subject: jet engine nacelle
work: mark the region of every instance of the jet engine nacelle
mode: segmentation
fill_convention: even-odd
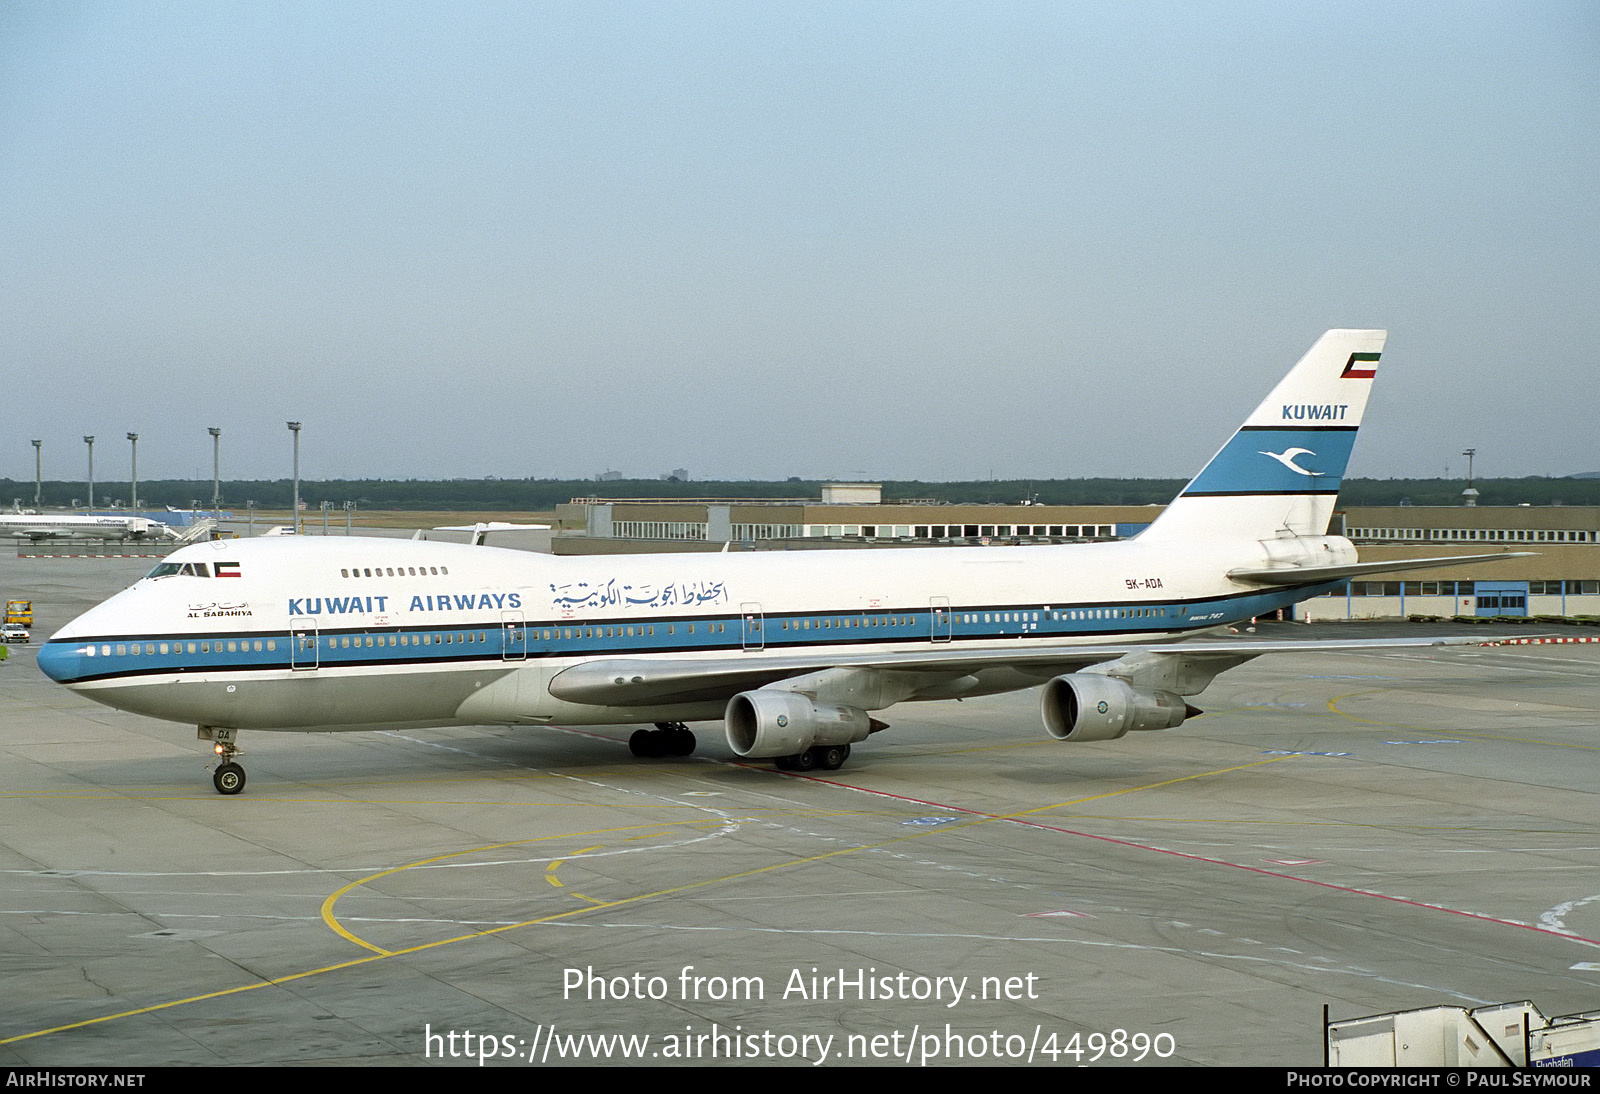
[[[1057,739],[1076,742],[1116,740],[1131,730],[1155,730],[1176,727],[1189,715],[1201,713],[1172,692],[1138,689],[1117,678],[1098,674],[1076,673],[1054,678],[1045,685],[1041,701],[1043,719],[1050,734]]]
[[[817,704],[804,694],[773,689],[759,689],[735,695],[729,702],[725,712],[725,730],[730,747],[741,757],[756,759],[799,754],[817,745],[843,745],[864,740],[870,732],[871,722],[865,711],[853,707]]]

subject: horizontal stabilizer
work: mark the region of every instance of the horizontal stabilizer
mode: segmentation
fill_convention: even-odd
[[[551,526],[547,524],[524,524],[493,521],[489,522],[481,522],[471,525],[447,526],[436,526],[433,531],[463,531],[472,533],[469,541],[473,546],[484,545],[488,532],[516,531],[529,531],[548,530]]]
[[[1380,573],[1424,569],[1536,556],[1539,552],[1503,552],[1499,553],[1371,562],[1321,566],[1290,566],[1259,569],[1238,569],[1228,571],[1227,576],[1235,581],[1273,585],[1303,585]]]

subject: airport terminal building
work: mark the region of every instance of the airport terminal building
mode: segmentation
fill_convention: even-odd
[[[974,546],[998,543],[1046,543],[1102,541],[1131,538],[1159,515],[1161,506],[952,505],[912,501],[882,503],[879,484],[826,484],[821,501],[790,499],[693,499],[685,500],[580,498],[557,508],[557,531],[553,546],[556,554],[635,553],[664,551],[781,550],[945,545]]]
[[[1600,506],[1389,507],[1353,507],[1343,512],[1343,534],[1357,544],[1363,561],[1491,552],[1499,547],[1509,552],[1536,552],[1534,557],[1426,571],[1422,574],[1375,575],[1371,580],[1349,582],[1346,590],[1297,605],[1298,618],[1323,619],[1393,618],[1410,616],[1547,617],[1600,616]]]
[[[850,483],[825,486],[822,500],[709,498],[686,500],[581,498],[559,507],[553,550],[559,554],[582,554],[741,550],[867,549],[934,545],[977,550],[990,545],[1108,541],[1134,537],[1160,515],[1162,506],[955,505],[909,502],[883,503],[876,484]],[[1354,507],[1336,513],[1331,531],[1354,540],[1364,561],[1521,551],[1536,552],[1535,557],[1425,571],[1374,576],[1294,607],[1295,619],[1322,620],[1434,617],[1600,617],[1600,506],[1396,506]]]

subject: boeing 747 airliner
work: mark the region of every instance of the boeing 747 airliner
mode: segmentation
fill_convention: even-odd
[[[882,723],[872,715],[901,702],[958,698],[1040,686],[1044,727],[1060,741],[1110,741],[1131,731],[1173,728],[1198,711],[1187,702],[1219,673],[1263,653],[1430,644],[1428,639],[1376,643],[1177,641],[1295,604],[1361,574],[1461,563],[1462,557],[1362,564],[1349,540],[1325,534],[1385,340],[1383,330],[1332,330],[1324,334],[1152,526],[1131,541],[1057,546],[561,557],[472,545],[378,539],[293,537],[198,544],[177,550],[136,584],[68,624],[40,650],[38,664],[55,680],[110,707],[197,725],[220,757],[213,783],[225,795],[241,791],[246,775],[235,759],[238,730],[314,731],[485,724],[651,724],[630,741],[638,755],[684,754],[695,746],[685,722],[720,719],[733,752],[789,769],[836,768]]]

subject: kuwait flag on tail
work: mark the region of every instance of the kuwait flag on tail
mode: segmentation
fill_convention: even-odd
[[[1376,369],[1380,354],[1375,352],[1356,352],[1350,354],[1349,359],[1342,373],[1340,378],[1351,378],[1370,379],[1375,377]]]

